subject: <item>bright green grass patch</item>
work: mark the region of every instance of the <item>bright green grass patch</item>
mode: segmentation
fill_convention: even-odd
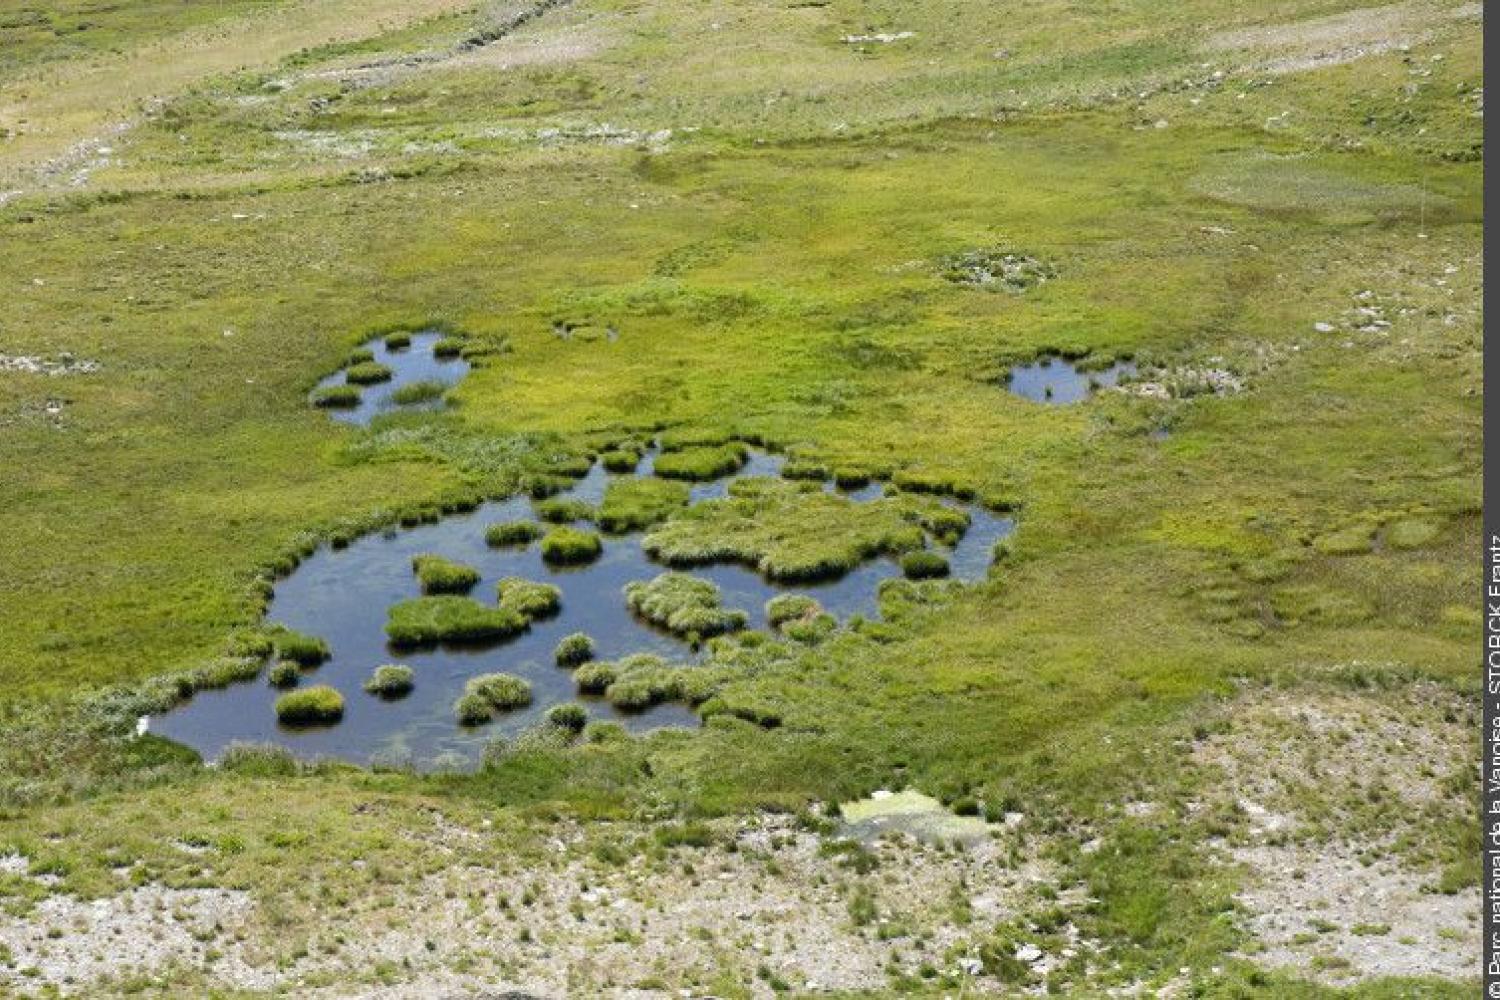
[[[431,645],[443,642],[470,642],[503,638],[517,634],[526,628],[527,620],[512,610],[489,607],[467,597],[451,596],[428,596],[400,602],[389,609],[385,631],[392,644],[399,647]]]
[[[537,517],[546,522],[556,524],[568,524],[574,522],[591,520],[595,513],[593,505],[583,500],[572,498],[561,498],[555,497],[533,502],[533,510]]]
[[[479,582],[480,574],[475,568],[434,554],[421,554],[412,559],[412,568],[417,575],[423,594],[464,594]]]
[[[529,620],[555,614],[560,610],[562,593],[556,585],[531,581],[516,577],[501,579],[498,585],[498,602],[501,609],[511,611]]]
[[[667,572],[648,582],[636,581],[627,584],[624,591],[627,607],[648,621],[681,636],[703,638],[744,628],[749,618],[744,611],[722,608],[719,588],[712,582],[676,572]]]
[[[869,485],[872,479],[871,475],[865,470],[841,468],[835,470],[833,476],[835,484],[839,489],[848,490],[856,490],[861,489]]]
[[[268,682],[271,686],[279,688],[293,688],[299,683],[302,671],[300,665],[290,660],[282,660],[275,663],[268,672]]]
[[[485,537],[487,545],[494,547],[523,546],[542,536],[544,529],[538,523],[527,521],[517,521],[491,524],[487,527]]]
[[[602,552],[602,543],[598,535],[568,527],[559,527],[548,532],[541,540],[541,552],[543,560],[553,565],[575,565],[594,561]]]
[[[781,470],[781,474],[785,479],[803,481],[826,481],[829,477],[829,469],[825,464],[807,459],[792,458],[784,463]]]
[[[581,632],[568,635],[559,641],[554,651],[554,660],[558,666],[572,668],[594,659],[595,654],[595,644],[592,638],[586,634]]]
[[[641,544],[652,556],[674,567],[735,560],[753,566],[770,579],[784,581],[808,581],[840,577],[868,558],[920,549],[924,543],[922,528],[911,520],[911,508],[900,500],[884,499],[858,504],[838,495],[775,489],[756,497],[738,496],[697,504],[649,533]]]
[[[434,356],[438,358],[449,358],[458,357],[463,351],[466,343],[462,338],[445,337],[435,342],[432,349]]]
[[[554,706],[546,712],[546,718],[549,723],[573,733],[580,733],[588,722],[588,712],[583,706],[576,703],[566,703]]]
[[[492,719],[495,714],[530,704],[532,697],[531,685],[523,679],[506,673],[491,673],[472,677],[466,682],[464,694],[455,702],[455,713],[460,723],[466,725],[477,725]]]
[[[597,513],[596,522],[605,532],[622,533],[641,530],[661,522],[688,505],[691,490],[685,484],[651,477],[631,477],[612,480],[608,485]]]
[[[618,668],[615,663],[607,661],[593,661],[581,665],[573,674],[573,680],[582,694],[602,694],[614,681],[618,674]]]
[[[1340,530],[1319,536],[1314,541],[1314,549],[1326,555],[1355,555],[1367,553],[1372,550],[1376,532],[1374,526],[1367,524],[1356,524]]]
[[[929,579],[945,577],[951,572],[948,560],[939,553],[924,550],[906,553],[901,559],[901,567],[904,575],[909,579]]]
[[[391,394],[392,401],[399,405],[413,405],[442,399],[448,388],[445,383],[435,380],[421,380],[397,387]]]
[[[347,409],[357,407],[361,401],[361,393],[357,385],[341,384],[322,387],[314,391],[310,397],[311,404],[316,407],[328,409]]]
[[[727,677],[726,671],[712,666],[691,666],[670,664],[659,657],[649,654],[637,654],[615,662],[613,678],[604,690],[604,696],[614,707],[626,711],[640,711],[664,702],[682,702],[695,706],[706,702],[717,694]]]
[[[384,341],[385,348],[394,351],[407,349],[411,344],[411,334],[407,332],[394,332],[385,336]]]
[[[600,460],[606,470],[612,473],[621,474],[633,473],[641,459],[641,453],[635,450],[623,449],[614,449],[603,452],[600,456]]]
[[[274,705],[278,719],[284,723],[296,725],[334,722],[341,718],[344,710],[344,697],[335,689],[326,685],[318,685],[308,688],[292,691],[279,697]]]
[[[1384,541],[1391,549],[1406,550],[1422,548],[1432,543],[1442,531],[1442,524],[1434,518],[1412,517],[1397,520],[1388,525],[1384,534]]]
[[[654,464],[655,475],[670,479],[697,481],[709,481],[723,477],[739,470],[748,459],[748,450],[738,442],[708,447],[690,447],[679,451],[665,452],[657,457]]]
[[[388,664],[379,666],[363,684],[364,691],[385,698],[397,698],[409,693],[414,687],[415,674],[411,666]]]
[[[372,361],[366,361],[351,365],[345,372],[345,376],[348,383],[354,385],[367,385],[389,381],[393,376],[392,369],[385,365]]]
[[[764,607],[768,622],[774,628],[798,619],[809,618],[822,612],[822,605],[812,597],[796,594],[781,594],[770,599]]]
[[[277,634],[274,638],[275,655],[280,659],[294,662],[303,666],[315,666],[324,662],[331,656],[331,651],[327,642],[321,638],[290,630],[286,630]]]
[[[368,348],[363,347],[352,350],[346,359],[346,365],[358,365],[373,362],[375,359],[374,351]]]

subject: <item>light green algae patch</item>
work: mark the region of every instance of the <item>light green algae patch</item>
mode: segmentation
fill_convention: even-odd
[[[840,809],[846,835],[862,841],[871,841],[892,833],[903,833],[929,843],[951,843],[955,841],[968,844],[984,839],[988,834],[986,822],[978,817],[957,816],[936,799],[908,788],[899,792],[877,791],[868,798],[841,804]]]

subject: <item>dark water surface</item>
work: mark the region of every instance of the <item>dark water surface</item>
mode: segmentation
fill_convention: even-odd
[[[417,411],[439,409],[445,404],[441,398],[413,404],[399,405],[392,398],[397,389],[416,382],[437,381],[450,388],[461,380],[470,370],[469,363],[458,357],[438,358],[433,355],[433,345],[443,338],[442,334],[432,331],[412,334],[410,346],[397,350],[387,348],[382,338],[376,338],[362,345],[374,354],[374,361],[390,368],[394,375],[389,381],[360,387],[362,399],[357,407],[326,409],[329,416],[338,421],[362,426],[367,425],[379,414],[395,411]],[[317,388],[346,384],[345,369],[341,369],[318,383]]]
[[[1131,362],[1119,361],[1107,368],[1093,371],[1080,371],[1075,364],[1063,358],[1048,357],[1029,364],[1014,366],[1009,373],[1008,384],[1010,391],[1033,401],[1059,405],[1077,402],[1086,398],[1099,387],[1115,386],[1122,375],[1134,375],[1137,367]]]
[[[387,758],[423,767],[472,765],[491,736],[513,734],[540,720],[549,707],[572,700],[586,705],[592,718],[617,720],[634,730],[698,725],[697,715],[685,705],[667,704],[627,714],[599,699],[579,696],[570,671],[555,666],[552,653],[560,637],[582,630],[594,639],[599,660],[649,651],[679,663],[696,657],[687,644],[636,619],[626,608],[621,589],[632,580],[648,580],[665,570],[642,552],[640,534],[604,537],[604,555],[593,564],[571,568],[550,567],[541,560],[537,542],[522,548],[490,549],[483,538],[489,523],[534,518],[530,499],[523,496],[490,503],[439,522],[362,537],[343,550],[322,547],[276,585],[268,620],[326,639],[334,653],[329,661],[304,675],[302,684],[330,684],[346,697],[342,722],[321,728],[290,728],[279,725],[273,707],[279,692],[261,679],[195,695],[188,703],[150,721],[150,730],[191,746],[213,760],[235,740],[283,743],[302,757],[333,756],[361,763]],[[395,651],[387,647],[384,631],[389,606],[421,593],[410,563],[414,555],[431,552],[474,566],[483,576],[470,595],[485,604],[495,604],[497,582],[508,575],[553,583],[563,591],[561,613],[536,622],[519,636],[486,645]],[[902,575],[896,560],[881,558],[866,562],[836,581],[781,587],[740,565],[713,565],[690,570],[721,587],[724,606],[748,611],[752,628],[765,628],[764,603],[780,592],[808,593],[842,621],[854,613],[877,618],[876,590],[881,581]],[[459,727],[452,707],[470,676],[498,670],[524,677],[533,685],[534,703],[474,729]],[[1014,529],[1012,520],[953,502],[971,513],[972,527],[948,555],[955,579],[974,581],[986,575],[994,543]],[[365,693],[361,686],[378,664],[405,663],[416,671],[415,689],[403,699],[387,701]],[[694,501],[723,496],[735,477],[779,474],[783,458],[757,451],[738,475],[691,487]],[[598,503],[611,476],[598,464],[562,496]],[[878,484],[846,495],[861,503],[882,495]],[[637,472],[650,472],[652,456],[647,455]]]

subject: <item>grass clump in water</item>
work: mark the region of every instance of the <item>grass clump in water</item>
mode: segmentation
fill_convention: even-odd
[[[825,481],[829,475],[828,467],[821,463],[806,459],[790,459],[782,466],[781,475],[786,479],[798,481]]]
[[[534,502],[532,506],[535,513],[543,521],[555,524],[568,524],[574,522],[591,520],[594,515],[594,507],[586,501],[573,498],[554,498]]]
[[[588,721],[588,713],[584,707],[575,703],[567,703],[553,706],[546,714],[547,721],[552,725],[575,734],[581,732]]]
[[[296,663],[289,660],[281,660],[274,664],[268,672],[268,682],[273,687],[286,689],[294,687],[298,684],[301,676],[301,667]]]
[[[363,685],[365,691],[383,698],[399,698],[409,693],[414,688],[414,671],[409,666],[388,664],[377,667]]]
[[[450,596],[428,596],[400,602],[389,609],[385,631],[392,644],[399,647],[413,647],[448,642],[472,642],[505,638],[519,633],[527,627],[527,619],[508,609],[492,608],[466,597]]]
[[[436,380],[422,380],[403,385],[395,389],[391,396],[393,402],[399,405],[412,405],[439,400],[447,390],[447,384]]]
[[[600,460],[607,472],[619,474],[626,474],[634,472],[641,459],[641,454],[637,451],[626,449],[615,449],[601,453]]]
[[[613,533],[624,533],[643,529],[660,523],[687,505],[690,499],[690,490],[685,484],[649,477],[628,477],[609,482],[597,514],[597,523],[602,530]]]
[[[476,701],[483,704],[487,713],[484,718],[492,717],[496,712],[510,710],[528,705],[532,700],[532,686],[523,679],[507,673],[492,673],[475,676],[466,682],[464,694],[456,705],[459,710],[460,721],[478,716],[473,710]],[[470,710],[466,713],[461,707],[467,702]]]
[[[393,351],[403,350],[411,346],[411,334],[407,332],[395,332],[385,336],[383,341],[386,348]]]
[[[705,667],[675,666],[652,654],[638,654],[623,659],[616,664],[615,678],[605,690],[605,697],[613,706],[624,711],[640,711],[665,702],[676,701],[697,705],[712,699],[724,680],[724,671]]]
[[[902,573],[909,579],[917,580],[946,577],[950,571],[948,560],[938,553],[923,550],[906,553],[901,560]]]
[[[739,470],[748,459],[748,452],[744,445],[734,442],[722,445],[705,447],[690,447],[683,450],[663,453],[656,458],[654,469],[656,475],[664,478],[694,481],[709,481],[723,477]]]
[[[681,636],[703,638],[744,628],[749,618],[744,611],[722,608],[719,588],[713,583],[683,573],[667,572],[648,582],[637,581],[627,584],[624,591],[627,605],[631,610],[646,620]]]
[[[822,607],[818,601],[806,595],[790,594],[782,594],[772,598],[764,605],[768,622],[773,628],[797,620],[812,617],[822,612]]]
[[[301,725],[334,722],[341,718],[344,710],[344,697],[335,689],[326,685],[318,685],[308,688],[292,691],[279,697],[274,705],[278,719],[285,724]]]
[[[361,394],[359,388],[354,385],[344,384],[327,386],[318,389],[313,392],[310,398],[312,405],[319,408],[338,409],[347,409],[357,407],[361,401]]]
[[[432,349],[435,358],[449,358],[458,357],[462,352],[465,345],[463,339],[455,337],[444,337],[435,342]]]
[[[434,554],[422,554],[413,558],[412,567],[417,576],[424,594],[457,594],[466,593],[480,580],[480,573],[472,567]]]
[[[554,659],[558,666],[569,668],[578,666],[593,659],[595,655],[595,644],[591,637],[584,633],[578,632],[564,637],[557,645],[554,652]]]
[[[345,373],[346,381],[352,385],[367,385],[380,383],[390,380],[393,376],[392,369],[385,365],[372,361],[365,361],[350,366]]]
[[[954,545],[961,539],[971,525],[971,518],[966,512],[936,504],[918,511],[917,518],[920,524],[936,539],[946,545]]]
[[[568,527],[559,527],[548,532],[541,541],[541,554],[544,561],[554,565],[577,565],[590,562],[598,558],[602,552],[602,542],[597,534]]]
[[[834,484],[841,490],[856,490],[865,488],[870,484],[872,477],[867,471],[856,469],[843,468],[834,470]]]
[[[517,577],[510,577],[500,581],[498,585],[498,601],[500,609],[509,610],[530,620],[557,613],[561,606],[561,590],[555,585],[531,581]]]
[[[584,664],[577,669],[573,676],[579,691],[586,694],[602,694],[616,679],[618,672],[617,664],[607,661],[597,661]]]
[[[527,521],[493,523],[486,529],[485,542],[492,547],[523,546],[542,536],[544,530],[538,523]]]
[[[321,638],[290,630],[277,634],[274,640],[275,655],[278,659],[291,661],[301,666],[317,666],[331,657],[331,651],[327,642]]]
[[[373,350],[367,347],[360,347],[351,351],[345,362],[346,365],[354,365],[372,362],[376,359]]]

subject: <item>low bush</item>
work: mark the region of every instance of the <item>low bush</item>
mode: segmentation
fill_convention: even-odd
[[[294,725],[333,722],[341,718],[344,710],[344,698],[338,691],[326,685],[317,685],[305,689],[295,690],[280,696],[275,703],[275,711],[280,722]]]
[[[558,666],[569,668],[574,667],[592,660],[595,654],[595,644],[589,635],[580,632],[571,634],[560,640],[554,651],[554,658]]]
[[[482,698],[497,710],[507,710],[525,706],[532,702],[532,686],[523,679],[507,673],[491,673],[472,677],[465,684],[465,695],[476,695]]]
[[[606,451],[599,458],[607,472],[620,474],[632,473],[639,464],[641,457],[640,453],[632,450],[623,450],[618,449]]]
[[[489,607],[469,598],[454,596],[429,596],[400,602],[389,609],[385,631],[392,644],[398,647],[409,647],[436,644],[442,642],[472,642],[504,638],[517,634],[526,629],[528,620],[511,610]]]
[[[591,520],[594,515],[594,508],[589,502],[574,498],[554,498],[533,502],[533,511],[541,520],[555,524],[568,524],[573,522]]]
[[[465,345],[463,339],[455,337],[443,337],[434,343],[432,351],[435,358],[449,358],[458,357],[462,352]]]
[[[367,361],[352,365],[345,372],[346,381],[352,385],[365,385],[381,383],[390,380],[393,375],[392,369],[385,365],[372,361]]]
[[[649,477],[631,477],[611,480],[606,489],[597,516],[597,523],[602,530],[613,533],[623,533],[640,530],[658,524],[689,504],[690,490],[685,484]]]
[[[822,608],[818,601],[808,596],[795,594],[782,594],[772,598],[764,605],[768,623],[773,627],[778,627],[784,623],[813,616],[821,612]]]
[[[487,544],[492,547],[517,546],[526,545],[543,535],[543,528],[537,523],[528,521],[499,522],[488,526],[485,537]]]
[[[554,706],[547,711],[546,718],[550,724],[574,733],[582,732],[588,721],[588,713],[584,707],[575,703],[567,703]]]
[[[950,573],[948,560],[938,553],[923,550],[906,553],[901,560],[901,567],[904,575],[909,579],[915,580],[945,577]]]
[[[407,349],[411,344],[411,334],[406,332],[395,332],[386,335],[383,341],[386,349],[394,351]]]
[[[290,750],[277,744],[233,742],[224,751],[219,762],[221,770],[251,777],[284,777],[294,775],[298,772],[297,762]]]
[[[447,390],[447,385],[441,381],[433,380],[421,380],[400,386],[393,390],[391,397],[392,401],[399,405],[413,405],[436,400],[441,398]]]
[[[365,691],[386,698],[398,698],[408,693],[414,688],[414,671],[409,666],[399,665],[383,665],[376,668],[371,677],[364,682],[363,687]]]
[[[708,581],[677,572],[667,572],[648,582],[635,581],[626,585],[624,592],[627,605],[631,610],[648,621],[681,636],[703,638],[743,628],[749,617],[742,611],[722,608],[718,586]]]
[[[516,613],[529,620],[557,613],[561,606],[561,590],[554,585],[526,580],[518,577],[509,577],[500,581],[497,588],[499,607]]]
[[[590,562],[599,557],[602,552],[602,542],[597,534],[566,527],[558,527],[547,533],[541,540],[541,554],[544,561],[554,565],[575,565]]]
[[[268,681],[271,686],[284,689],[295,687],[299,682],[301,675],[301,669],[298,664],[289,660],[283,660],[273,664],[268,673]]]
[[[580,692],[588,694],[602,694],[617,678],[618,671],[615,663],[604,661],[597,661],[584,664],[575,671],[573,678]]]
[[[739,470],[748,459],[748,450],[736,442],[722,445],[707,447],[691,447],[680,451],[666,452],[658,456],[654,465],[655,474],[663,478],[694,481],[709,481],[723,477]]]
[[[277,634],[273,641],[277,659],[289,660],[303,666],[317,666],[331,657],[331,651],[326,641],[321,638],[290,630]]]
[[[458,594],[465,593],[478,583],[481,574],[473,567],[453,561],[441,556],[432,554],[422,554],[413,558],[412,565],[424,594]]]
[[[313,406],[321,408],[345,409],[357,407],[361,401],[361,393],[358,387],[354,385],[343,384],[322,387],[314,391],[310,398]]]

